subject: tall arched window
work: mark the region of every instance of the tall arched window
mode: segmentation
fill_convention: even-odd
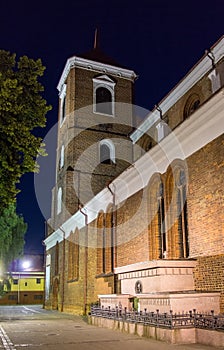
[[[189,256],[189,252],[188,231],[188,226],[187,209],[187,205],[186,184],[186,178],[184,170],[180,170],[179,175],[177,181],[177,198],[178,220],[178,239],[179,251],[179,255],[181,258],[185,258]]]
[[[149,226],[148,230],[149,234],[149,255],[150,259],[161,259],[166,257],[167,244],[166,240],[165,221],[165,217],[164,194],[164,189],[159,174],[157,174],[151,180],[149,184],[148,210],[149,220]]]
[[[115,163],[115,149],[114,145],[112,141],[107,139],[105,139],[100,142],[100,163],[107,164]]]
[[[62,123],[65,118],[65,111],[66,101],[66,97],[65,95],[61,102],[62,103],[61,112],[61,122],[62,120]]]
[[[60,93],[60,110],[59,114],[60,120],[60,125],[62,124],[66,116],[66,84],[64,84]]]
[[[63,168],[64,164],[64,145],[61,146],[60,159],[60,169]]]
[[[167,237],[168,255],[170,259],[174,259],[187,258],[189,255],[188,228],[187,207],[187,175],[186,170],[179,161],[171,166],[169,170],[166,183],[166,206],[167,210],[166,223]]]
[[[57,197],[57,214],[61,213],[62,209],[62,189],[61,186],[58,190]]]
[[[71,281],[78,280],[79,276],[79,233],[77,229],[75,232],[76,233],[71,233],[69,237],[68,244],[68,280]]]
[[[97,274],[104,274],[105,272],[105,217],[103,212],[102,212],[98,215],[97,224]]]
[[[58,240],[55,247],[55,267],[54,265],[55,269],[55,276],[57,276],[59,272],[59,245]]]
[[[164,190],[162,182],[161,182],[159,186],[157,195],[158,209],[158,231],[160,258],[164,258],[166,255],[166,241],[165,222],[165,218],[164,199]]]
[[[106,273],[108,273],[113,272],[114,264],[114,236],[113,217],[113,209],[111,208],[106,214],[105,227],[106,225],[105,232],[105,245],[106,243],[105,252],[105,261]]]
[[[112,115],[112,95],[109,89],[108,89],[104,87],[98,87],[96,90],[96,112],[99,113],[105,114]]]

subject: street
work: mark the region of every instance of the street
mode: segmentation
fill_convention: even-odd
[[[141,338],[134,335],[125,334],[120,332],[88,325],[85,319],[81,317],[43,309],[41,305],[20,305],[18,306],[0,306],[0,349],[10,350],[29,349],[34,349],[39,348],[43,349],[66,350],[74,349],[81,350],[99,350],[107,348],[107,350],[172,350],[208,350],[217,349],[212,347],[198,344],[190,345],[173,345],[151,339]],[[223,347],[218,349],[224,349]]]

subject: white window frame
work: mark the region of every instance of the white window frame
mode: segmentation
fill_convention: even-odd
[[[57,197],[57,214],[60,214],[62,210],[62,189],[61,186],[58,190]]]
[[[97,114],[108,115],[106,116],[114,117],[115,113],[115,87],[116,83],[106,75],[102,75],[102,76],[95,78],[91,79],[93,80],[93,112]],[[97,111],[96,106],[96,90],[101,87],[105,88],[110,91],[111,95],[112,112],[111,114],[101,113]]]
[[[64,165],[64,153],[65,149],[64,145],[61,146],[60,159],[60,169],[62,169]]]
[[[101,149],[102,145],[106,145],[109,148],[110,152],[110,157],[111,161],[115,164],[116,163],[115,150],[115,146],[113,142],[109,139],[104,139],[100,141],[99,146],[99,163],[101,163]]]
[[[60,102],[60,106],[59,117],[60,121],[60,125],[61,127],[63,123],[66,118],[66,114],[63,119],[63,105],[65,101],[66,95],[67,85],[65,84],[63,84],[62,88],[59,94]]]

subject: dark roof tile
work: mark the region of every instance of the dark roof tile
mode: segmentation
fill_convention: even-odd
[[[104,54],[103,50],[102,52],[99,48],[95,48],[83,54],[78,54],[77,57],[78,57],[94,61],[118,67],[118,68],[129,69],[126,67],[121,65],[113,59],[105,54]]]

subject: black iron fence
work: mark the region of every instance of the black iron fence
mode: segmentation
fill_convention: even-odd
[[[186,313],[174,313],[171,311],[168,313],[160,313],[158,309],[156,312],[147,312],[147,310],[141,311],[140,312],[134,311],[128,311],[126,307],[124,309],[117,307],[113,309],[109,307],[107,308],[96,306],[91,306],[91,316],[93,316],[116,320],[129,322],[158,327],[163,327],[171,329],[182,328],[199,328],[215,330],[220,331],[224,331],[224,315],[215,315],[213,310],[211,310],[211,313],[207,314],[198,313],[195,309]]]

